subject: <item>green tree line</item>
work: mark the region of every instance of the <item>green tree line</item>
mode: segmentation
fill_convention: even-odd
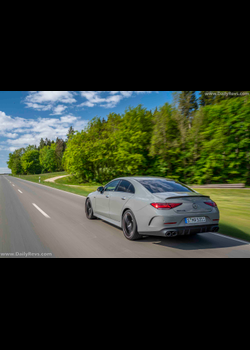
[[[63,169],[77,177],[80,182],[98,181],[103,184],[115,177],[122,176],[147,175],[173,178],[183,182],[201,184],[243,182],[250,185],[250,97],[248,92],[238,91],[183,91],[174,93],[173,104],[167,103],[151,112],[141,105],[134,108],[130,107],[121,114],[111,113],[105,118],[94,117],[85,129],[79,132],[69,131],[68,139],[58,148],[58,140],[37,149],[33,146],[15,151],[10,157],[8,164],[13,173],[31,173],[34,169],[48,172]]]
[[[30,145],[28,147],[19,149],[9,154],[9,161],[7,162],[8,166],[12,171],[12,175],[17,175],[36,174],[54,172],[63,170],[62,162],[63,156],[66,146],[66,142],[62,139],[57,138],[56,141],[51,141],[47,139],[41,139],[39,147]]]

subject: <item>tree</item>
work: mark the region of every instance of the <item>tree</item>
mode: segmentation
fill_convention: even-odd
[[[57,170],[56,148],[56,144],[54,143],[55,144],[51,144],[51,146],[45,146],[44,148],[40,150],[39,159],[43,174],[45,172],[53,172]]]
[[[44,160],[43,165],[43,170],[48,172],[52,172],[56,171],[57,164],[56,162],[56,158],[55,149],[53,149],[52,147],[48,149],[47,150]]]
[[[41,172],[41,168],[39,160],[39,151],[37,150],[28,150],[22,155],[21,162],[22,168],[23,168],[25,173],[28,174],[38,174]]]
[[[89,154],[88,145],[86,145],[86,140],[88,137],[87,133],[84,131],[78,132],[68,140],[66,149],[63,158],[63,165],[66,171],[70,173],[75,175],[81,181],[94,179],[94,173],[92,169],[92,164],[89,158],[90,158]]]
[[[56,143],[55,153],[56,163],[56,170],[59,171],[63,170],[62,161],[64,152],[66,148],[66,144],[64,140],[62,139],[57,138]]]
[[[213,91],[200,91],[199,103],[201,107],[203,107],[214,103],[215,99],[215,92]]]
[[[247,182],[250,174],[250,164],[249,160],[250,148],[250,98],[237,97],[223,100],[219,103],[204,107],[195,118],[195,122],[193,127],[195,132],[192,136],[193,144],[196,137],[198,141],[197,160],[195,167],[195,171],[191,172],[192,179],[196,182],[203,183]]]
[[[23,148],[19,149],[14,151],[14,152],[9,154],[9,161],[7,161],[8,167],[10,169],[11,169],[13,175],[19,175],[24,173],[24,172],[21,161],[22,157],[23,153],[24,155],[25,149]]]
[[[47,146],[51,146],[51,141],[47,138],[46,138],[44,143],[46,147]]]
[[[198,109],[198,105],[196,95],[196,91],[182,91],[179,95],[179,108],[182,115],[188,120],[189,124],[189,128],[191,128],[192,120],[193,116],[193,112],[197,110]]]
[[[123,116],[113,113],[109,114],[107,120],[96,117],[91,120],[85,130],[72,136],[68,141],[66,150],[64,154],[63,163],[67,171],[74,174],[83,181],[97,180],[101,182],[105,182],[117,176],[126,175],[144,174],[148,171],[150,164],[149,150],[152,131],[152,114],[140,105],[135,108],[128,108]]]
[[[127,109],[122,117],[119,127],[116,133],[117,143],[117,150],[114,155],[115,165],[114,163],[117,175],[141,175],[148,172],[151,162],[149,155],[150,143],[152,135],[153,125],[153,114],[145,108],[143,108],[141,104],[136,107]]]
[[[67,137],[67,141],[73,136],[75,132],[72,126],[71,125],[68,131]]]
[[[41,138],[39,147],[40,147],[41,150],[45,145],[45,140],[44,142],[43,138]]]
[[[180,159],[180,132],[177,121],[173,115],[173,109],[170,104],[166,103],[163,107],[160,107],[159,111],[155,110],[153,117],[153,121],[154,125],[151,142],[150,151],[150,155],[153,157],[157,157],[158,160],[155,164],[155,170],[157,173],[157,175],[169,177],[179,177],[180,175],[178,172],[180,169],[181,164]]]

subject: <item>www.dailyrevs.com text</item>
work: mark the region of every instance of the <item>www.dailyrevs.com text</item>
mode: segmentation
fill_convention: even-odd
[[[0,257],[26,257],[24,258],[33,257],[47,257],[52,256],[52,253],[35,253],[27,252],[29,253],[23,252],[16,252],[14,253],[0,253]]]
[[[205,93],[206,96],[227,96],[225,97],[232,96],[236,97],[243,96],[248,96],[249,94],[249,92],[223,92],[221,91],[213,92],[210,91]]]

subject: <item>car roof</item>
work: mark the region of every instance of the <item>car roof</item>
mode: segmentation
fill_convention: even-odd
[[[126,177],[121,177],[116,179],[122,179],[126,180],[124,179],[130,180],[128,179],[141,180],[153,180],[160,179],[170,181],[176,181],[173,179],[165,178],[161,177],[147,176],[130,176]]]

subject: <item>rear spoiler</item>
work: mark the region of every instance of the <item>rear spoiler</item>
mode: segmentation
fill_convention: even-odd
[[[200,197],[209,198],[210,200],[210,196],[200,195],[196,196],[180,196],[168,197],[164,200],[174,199],[179,198],[195,198]]]

